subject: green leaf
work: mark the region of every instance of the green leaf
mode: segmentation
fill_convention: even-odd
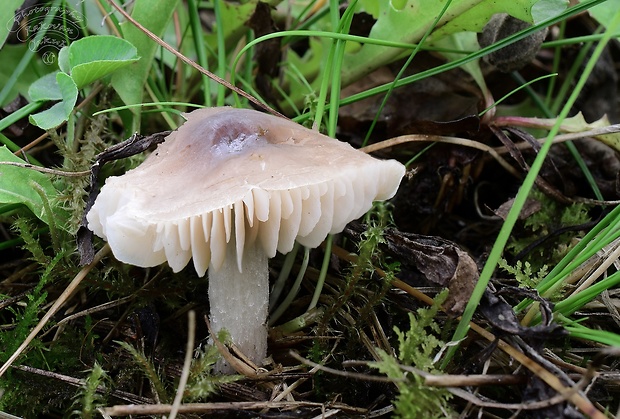
[[[62,93],[59,85],[57,81],[57,76],[60,72],[55,72],[46,75],[33,82],[28,91],[28,95],[32,102],[50,100],[62,100]]]
[[[15,12],[22,4],[24,0],[4,0],[2,6],[0,9],[0,47],[3,46],[12,28],[12,24],[14,20]]]
[[[571,133],[576,133],[588,131],[596,129],[603,129],[612,125],[606,115],[598,120],[588,123],[580,112],[573,116],[564,119],[560,127],[560,132]],[[620,132],[611,132],[593,136],[596,139],[604,143],[618,152],[620,152]],[[551,129],[556,123],[556,118],[547,119],[537,118],[525,118],[522,120],[527,121],[527,125],[534,128],[543,128],[547,130]]]
[[[531,14],[531,8],[540,0],[515,0],[507,1],[483,0],[474,5],[472,1],[460,2],[458,3],[470,3],[465,9],[461,9],[457,15],[443,26],[434,31],[432,37],[437,39],[450,34],[465,31],[469,31],[480,32],[493,15],[499,13],[506,13],[516,18],[533,24],[534,20]]]
[[[112,36],[104,35],[99,36],[89,36],[72,43],[68,48],[68,60],[70,68],[70,74],[78,88],[82,88],[90,83],[107,75],[138,60],[137,49],[129,42],[123,39]]]
[[[221,2],[220,12],[221,28],[225,42],[226,50],[229,51],[237,45],[241,37],[247,33],[248,28],[246,23],[255,11],[258,0],[251,0],[242,4],[238,4],[231,2]],[[205,38],[206,42],[210,45],[213,50],[217,50],[217,36],[215,32],[220,29],[214,27],[213,34],[208,34]]]
[[[125,40],[116,37],[104,35],[100,36],[91,36],[81,39],[62,49],[59,54],[59,65],[63,71],[49,74],[39,79],[32,84],[29,91],[31,101],[62,100],[45,111],[30,116],[30,121],[41,128],[46,130],[56,127],[67,120],[73,109],[77,100],[78,90],[88,84],[138,60],[135,47]]]
[[[0,163],[0,203],[5,204],[22,204],[29,208],[32,213],[47,224],[50,214],[46,214],[41,196],[38,194],[33,185],[38,185],[44,191],[46,196],[51,199],[57,196],[57,191],[53,186],[50,179],[44,174],[30,169],[6,165]],[[0,149],[0,162],[13,162],[24,163],[24,161],[14,155],[9,151],[7,147],[3,146]]]
[[[358,0],[357,9],[357,11],[363,11],[369,14],[370,14],[376,19],[378,18],[380,9],[379,8],[379,4],[380,3],[375,0]]]
[[[611,125],[606,115],[600,119],[591,123],[586,122],[581,112],[578,113],[578,114],[570,118],[566,118],[561,126],[561,130],[568,132],[581,132],[592,129],[609,127]],[[620,133],[616,132],[610,132],[612,133],[593,136],[594,138],[604,143],[618,152],[620,152]]]
[[[461,32],[459,33],[454,33],[435,42],[434,46],[461,51],[472,51],[479,48],[477,37],[477,34],[473,32]],[[469,73],[473,78],[480,88],[482,92],[486,92],[487,88],[483,74],[479,62],[479,58],[461,66],[461,68]],[[452,62],[463,57],[462,54],[444,52],[442,55]]]
[[[68,74],[70,74],[71,70],[71,66],[69,60],[69,46],[65,46],[59,51],[58,58],[58,63],[60,70]]]
[[[607,0],[593,7],[588,10],[589,12],[599,23],[605,27],[609,26],[617,11],[620,10],[620,0]],[[580,1],[580,3],[584,3],[584,1]]]
[[[301,58],[294,50],[288,51],[287,62],[283,65],[286,84],[290,85],[289,89],[293,95],[299,95],[304,97],[318,90],[320,85],[321,77],[321,64],[326,57],[328,45],[325,38],[323,39],[309,38],[309,48]],[[293,96],[294,102],[300,98]],[[310,90],[307,89],[309,84]]]
[[[568,0],[542,0],[534,4],[531,10],[532,19],[534,24],[536,24],[550,18],[557,16],[563,12],[568,6]]]
[[[94,81],[138,60],[135,47],[125,40],[112,36],[102,35],[83,38],[62,49],[59,54],[58,63],[63,71],[49,74],[31,84],[28,94],[33,102],[47,100],[61,100],[47,110],[30,116],[30,122],[43,129],[49,129],[54,128],[66,121],[73,110],[78,94],[79,89]]]
[[[423,0],[410,0],[400,9],[395,8],[391,1],[380,1],[377,19],[368,36],[372,38],[400,42],[417,43],[436,19],[444,6],[443,2]],[[453,0],[447,11],[440,20],[436,29],[431,34],[429,40],[435,41],[451,34],[466,31],[479,32],[494,13],[507,13],[517,18],[532,23],[531,8],[539,0],[512,0],[508,1],[486,0]],[[343,70],[343,85],[349,84],[376,69],[399,58],[402,53],[400,49],[365,44],[358,52],[346,55]]]
[[[78,89],[72,78],[68,75],[59,71],[56,75],[56,86],[60,94],[61,101],[50,108],[44,111],[34,114],[29,117],[30,122],[39,127],[46,130],[54,128],[58,126],[67,120],[73,109],[77,100],[78,93]],[[54,94],[58,93],[54,90]]]
[[[0,103],[0,106],[4,106],[14,100],[18,94],[29,97],[28,91],[31,85],[43,75],[53,71],[52,67],[44,64],[42,60],[36,59],[32,59],[27,65],[24,70],[13,83],[12,88],[6,96],[4,102]],[[14,45],[6,44],[0,50],[0,86],[7,86],[15,70],[24,56],[29,51],[27,44]]]
[[[116,71],[112,77],[112,85],[125,104],[130,105],[142,102],[143,88],[152,65],[153,58],[159,45],[129,22],[123,22],[122,26],[124,38],[136,47],[140,60],[129,67]],[[148,0],[136,0],[133,5],[132,17],[156,35],[161,37],[179,0],[164,0],[155,2]],[[127,127],[133,131],[139,131],[140,119],[136,117],[132,127]]]

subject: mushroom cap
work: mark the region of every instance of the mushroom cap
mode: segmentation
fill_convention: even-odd
[[[308,247],[317,247],[327,235],[341,232],[347,223],[359,217],[369,210],[374,200],[386,200],[394,195],[405,172],[404,165],[394,160],[379,160],[338,141],[290,121],[251,110],[220,107],[200,109],[185,115],[187,120],[178,130],[170,134],[142,164],[121,176],[108,178],[87,216],[88,226],[95,234],[108,241],[115,257],[120,261],[142,267],[155,266],[167,261],[175,272],[184,268],[192,257],[197,273],[203,276],[211,263],[212,269],[219,269],[226,257],[227,244],[234,244],[239,268],[241,264],[244,246],[260,245],[269,257],[273,257],[277,250],[285,254],[292,249],[295,240]]]

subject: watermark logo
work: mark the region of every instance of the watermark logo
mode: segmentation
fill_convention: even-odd
[[[44,64],[48,65],[52,65],[56,60],[56,55],[54,52],[50,51],[47,51],[42,54],[42,60]]]
[[[26,8],[18,11],[12,19],[8,21],[6,25],[8,30],[15,35],[18,40],[28,44],[29,49],[36,52],[42,52],[42,61],[49,66],[55,62],[58,51],[69,43],[78,39],[80,32],[80,24],[86,21],[84,16],[75,10],[65,7],[40,5]]]

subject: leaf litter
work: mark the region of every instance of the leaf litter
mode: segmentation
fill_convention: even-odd
[[[532,417],[583,417],[576,408],[593,417],[605,408],[618,408],[617,362],[614,358],[598,359],[595,372],[588,374],[589,361],[602,347],[567,339],[565,329],[552,321],[553,302],[517,285],[515,277],[499,270],[481,302],[475,321],[492,331],[491,345],[472,332],[464,343],[464,350],[445,371],[427,363],[419,372],[408,353],[440,356],[469,297],[505,214],[537,150],[531,134],[522,134],[518,129],[547,129],[554,120],[523,117],[519,119],[481,118],[478,113],[484,100],[467,73],[455,70],[397,89],[384,107],[370,139],[372,143],[404,135],[452,136],[507,149],[517,177],[480,150],[447,143],[435,145],[413,160],[428,144],[414,143],[378,150],[376,155],[410,161],[410,176],[391,205],[393,220],[380,207],[337,239],[331,255],[315,249],[301,290],[269,342],[272,355],[263,369],[255,369],[247,376],[219,380],[209,373],[219,354],[209,344],[204,285],[188,271],[176,276],[163,267],[145,271],[110,261],[94,270],[79,301],[72,301],[80,315],[57,331],[56,340],[48,333],[33,344],[52,349],[52,355],[42,359],[32,351],[12,373],[27,386],[45,382],[39,397],[48,397],[54,386],[60,385],[58,406],[64,406],[74,393],[65,389],[80,386],[83,395],[101,393],[109,414],[166,414],[171,408],[174,381],[181,376],[187,310],[197,310],[196,340],[201,343],[192,364],[191,394],[202,394],[194,405],[186,404],[178,412],[236,417],[258,414],[268,417],[356,416],[388,417],[396,413],[404,417],[415,397],[437,402],[419,378],[430,370],[440,382],[462,372],[499,377],[493,386],[449,385],[455,397],[442,396],[434,411],[441,418],[458,411],[471,418],[481,411],[503,418],[520,411]],[[37,272],[47,260],[34,260],[25,252],[12,250],[12,261],[2,265],[2,293],[27,303],[30,311],[20,311],[19,306],[4,314],[4,322],[17,333],[2,339],[15,342],[37,321],[32,314],[41,301],[28,300],[19,292],[36,287]],[[561,144],[554,147],[541,176],[540,191],[563,211],[579,198],[595,198],[583,175]],[[609,132],[575,142],[605,201],[618,201],[617,133]],[[578,113],[563,126],[564,132],[581,132],[604,127],[619,119],[615,103],[609,103],[609,93],[590,88],[579,105],[588,104],[585,118]],[[379,99],[371,98],[340,109],[339,137],[360,146],[379,107]],[[586,305],[577,316],[582,323],[617,333],[611,307],[617,307],[617,291],[612,289],[599,304]],[[343,90],[343,97],[392,81],[398,69],[399,62],[374,71]],[[274,53],[259,51],[256,57],[261,64],[255,79],[263,94],[277,101],[269,80],[278,77]],[[521,374],[520,364],[499,350],[506,344],[518,350],[530,360],[560,378],[555,387],[536,373]],[[543,321],[536,326],[523,325],[514,307],[524,298],[538,301]],[[515,239],[531,233],[524,221],[552,206],[543,200],[532,199],[521,214],[523,225],[516,226]],[[484,67],[489,90],[498,98],[515,82]],[[328,268],[316,318],[305,312],[324,263]],[[408,70],[410,75],[438,65],[437,55],[421,52]],[[524,65],[523,73],[534,75],[550,65],[545,49]],[[537,253],[506,255],[540,265],[534,254],[548,254],[559,245],[544,240],[536,245]],[[59,295],[64,280],[76,274],[78,263],[70,262],[57,284],[42,283],[51,296]],[[579,227],[563,245],[568,248],[590,228],[578,213],[568,221]],[[45,206],[37,196],[21,201],[45,223]],[[74,352],[71,336],[81,338],[79,364],[63,360],[60,351]],[[592,205],[584,210],[591,219],[600,219],[608,209]],[[502,110],[528,102],[520,93],[514,94]],[[41,367],[61,367],[62,374],[44,379]],[[273,22],[262,22],[253,29],[259,33],[271,33]],[[614,69],[606,66],[599,78],[617,80]],[[95,366],[88,376],[83,375],[84,365],[104,365],[105,378]],[[432,309],[426,308],[444,287],[449,291]],[[57,193],[46,176],[42,184],[48,197]],[[274,276],[284,268],[284,257],[271,265]],[[386,363],[379,369],[387,382],[378,380],[373,363]],[[106,306],[110,298],[129,297],[114,307]],[[548,225],[547,236],[567,225]],[[368,237],[373,227],[380,226],[380,235]],[[289,350],[302,354],[307,363],[299,361]],[[513,384],[514,374],[527,381]],[[74,376],[84,377],[84,382],[71,382]],[[27,322],[18,318],[29,312]],[[129,403],[141,403],[133,411]]]

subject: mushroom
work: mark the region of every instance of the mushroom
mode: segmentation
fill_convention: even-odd
[[[210,322],[215,333],[223,328],[229,332],[232,342],[251,360],[259,364],[266,355],[269,286],[268,261],[276,252],[289,253],[297,240],[303,247],[318,247],[327,235],[341,232],[347,224],[369,210],[374,200],[386,200],[394,195],[405,172],[404,165],[394,160],[379,160],[336,140],[287,120],[251,110],[220,107],[200,109],[186,115],[187,120],[178,130],[171,133],[141,165],[121,176],[108,178],[87,216],[88,228],[108,242],[115,257],[120,261],[142,267],[151,267],[167,262],[175,273],[183,269],[191,259],[198,275],[209,273]]]

